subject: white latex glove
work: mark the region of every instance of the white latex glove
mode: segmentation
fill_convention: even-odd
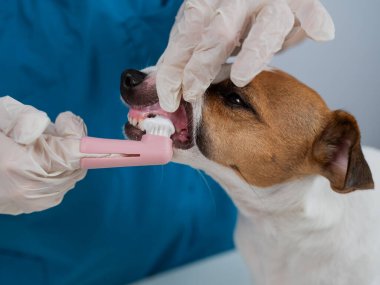
[[[173,112],[178,108],[182,93],[185,100],[191,102],[202,96],[219,72],[221,67],[232,54],[237,54],[236,60],[232,67],[230,77],[234,84],[240,87],[247,85],[270,61],[274,54],[280,50],[300,40],[305,34],[312,39],[318,41],[326,41],[334,38],[335,30],[333,22],[329,14],[318,0],[186,0],[179,11],[171,33],[167,48],[158,62],[157,81],[157,89],[161,107],[167,111]]]
[[[82,119],[69,112],[61,113],[57,118],[55,124],[51,123],[46,113],[40,111],[30,106],[24,105],[8,96],[0,98],[0,214],[13,214],[28,213],[43,210],[59,204],[67,191],[73,188],[76,182],[84,178],[87,171],[80,169],[80,159],[83,155],[79,151],[80,139],[86,135],[86,128]]]

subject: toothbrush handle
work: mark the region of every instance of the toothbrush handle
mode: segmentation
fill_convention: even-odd
[[[172,140],[169,138],[161,136],[148,134],[142,137],[141,141],[121,140],[105,139],[89,137],[84,137],[81,141],[80,151],[83,153],[92,154],[118,154],[121,156],[114,157],[92,158],[81,158],[81,168],[86,169],[108,168],[132,166],[157,165],[166,164],[171,161],[173,155]]]

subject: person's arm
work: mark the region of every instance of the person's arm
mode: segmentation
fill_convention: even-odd
[[[315,41],[325,41],[333,39],[335,35],[335,30],[333,22],[330,16],[319,0],[186,0],[180,9],[170,35],[168,46],[158,63],[157,79],[157,89],[161,107],[167,111],[174,111],[178,108],[182,95],[185,101],[193,102],[203,94],[219,73],[221,67],[232,54],[238,54],[232,67],[230,76],[233,83],[241,88],[249,83],[270,61],[275,53],[288,46],[299,41],[306,35]]]

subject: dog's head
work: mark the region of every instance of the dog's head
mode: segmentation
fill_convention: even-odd
[[[359,129],[354,117],[343,111],[330,111],[322,99],[316,92],[286,73],[277,70],[263,71],[245,88],[237,88],[228,78],[212,85],[203,98],[192,104],[182,101],[179,109],[174,113],[167,113],[159,107],[155,84],[155,69],[141,71],[127,70],[122,75],[120,89],[123,100],[130,106],[129,122],[125,127],[125,134],[132,139],[140,139],[144,132],[138,128],[139,121],[147,117],[159,115],[169,118],[177,130],[172,137],[175,149],[175,161],[206,170],[216,165],[233,170],[239,177],[251,185],[267,187],[305,176],[318,174],[326,177],[335,191],[345,193],[358,189],[369,189],[374,187],[370,170],[361,150]]]

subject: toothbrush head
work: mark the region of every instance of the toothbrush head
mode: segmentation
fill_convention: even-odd
[[[153,118],[147,118],[142,121],[141,122],[141,129],[146,131],[146,134],[162,136],[170,138],[175,132],[175,129],[173,124],[169,119],[159,116],[157,116]]]

